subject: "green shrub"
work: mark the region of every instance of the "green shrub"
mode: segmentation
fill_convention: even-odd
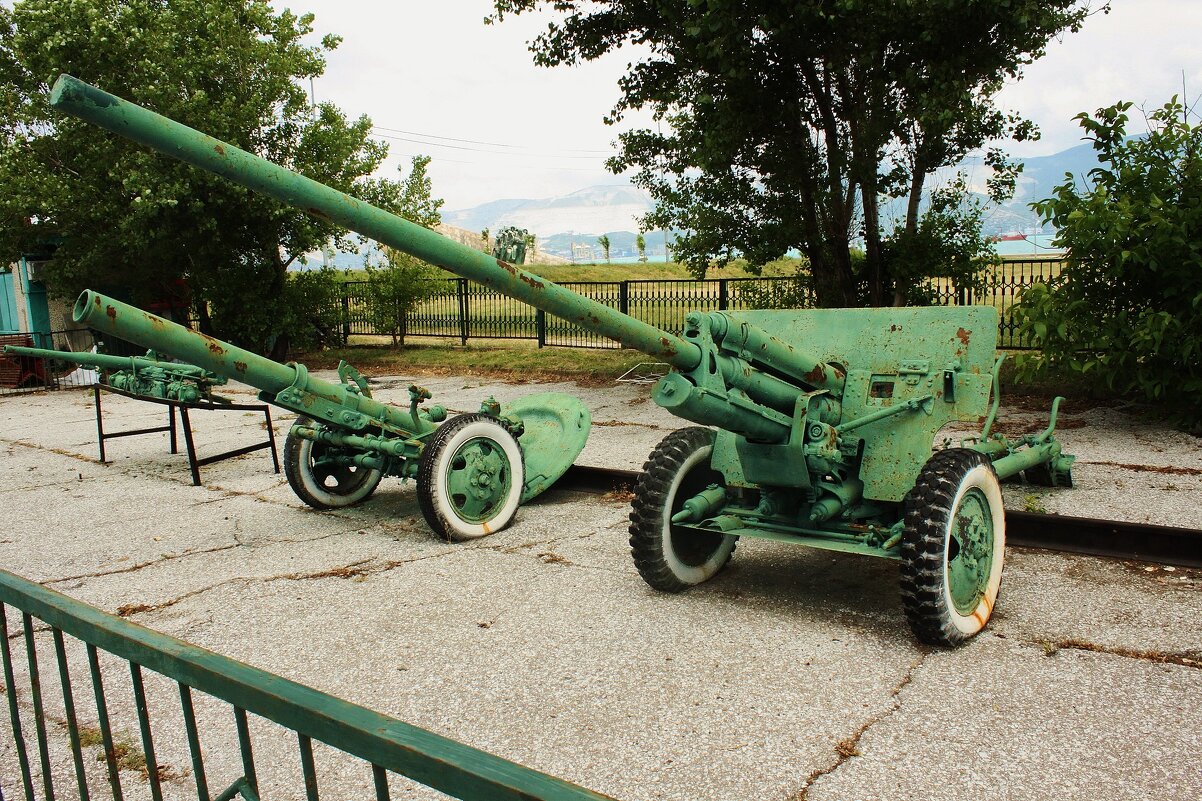
[[[1077,117],[1096,150],[1099,163],[1081,186],[1070,174],[1052,197],[1032,206],[1059,231],[1057,243],[1069,252],[1060,277],[1026,290],[1017,311],[1023,330],[1042,352],[1023,363],[1023,375],[1030,377],[1058,367],[1080,375],[1091,387],[1157,403],[1185,427],[1202,428],[1202,407],[1196,401],[1202,389],[1202,127],[1190,124],[1176,98],[1148,116],[1149,134],[1127,137],[1128,102]]]

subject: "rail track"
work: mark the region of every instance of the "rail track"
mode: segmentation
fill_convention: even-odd
[[[1006,510],[1007,544],[1011,546],[1139,561],[1202,569],[1202,530],[1100,519]],[[640,474],[636,471],[574,465],[557,483],[556,490],[595,493],[632,490]]]

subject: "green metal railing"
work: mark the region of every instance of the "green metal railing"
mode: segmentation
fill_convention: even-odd
[[[683,331],[685,315],[692,311],[737,310],[790,307],[805,308],[814,306],[813,293],[794,277],[682,279],[642,279],[604,282],[568,281],[560,285],[616,310],[678,335]],[[523,302],[483,285],[460,278],[439,281],[439,291],[410,312],[404,326],[407,337],[453,337],[466,344],[468,339],[535,339],[540,346],[616,348],[618,343],[567,320],[537,310]],[[1057,258],[1009,258],[980,275],[979,287],[957,287],[949,278],[930,279],[925,286],[933,305],[952,306],[972,304],[995,305],[999,311],[999,347],[1013,349],[1030,349],[1030,340],[1023,336],[1013,310],[1025,289],[1036,282],[1046,282],[1060,273],[1061,261]],[[354,335],[380,335],[366,282],[351,281],[342,286],[341,309],[331,309],[331,317],[339,319],[344,339]]]
[[[308,801],[320,798],[313,743],[325,743],[362,761],[363,787],[372,786],[377,800],[390,798],[389,774],[399,774],[458,799],[596,801],[605,797],[561,780],[106,613],[0,569],[0,655],[16,760],[26,801],[54,801],[56,766],[61,777],[63,760],[54,761],[57,729],[64,728],[72,766],[75,786],[56,792],[88,801],[91,796],[84,755],[82,706],[77,708],[66,635],[81,641],[85,648],[108,788],[115,801],[125,798],[111,711],[100,663],[101,652],[127,661],[144,763],[142,771],[153,801],[162,801],[164,790],[143,669],[176,682],[191,765],[191,780],[200,801],[227,801],[236,797],[256,801],[260,798],[251,728],[267,721],[295,733],[300,765],[298,781]],[[230,706],[241,760],[237,778],[218,794],[211,796],[193,693],[202,693]],[[38,638],[51,637],[58,677],[47,681],[39,666]],[[61,721],[47,714],[47,690],[57,683],[62,695]],[[18,688],[13,643],[23,642],[28,673]],[[15,632],[9,630],[7,607],[19,610],[20,624]],[[26,740],[30,715],[37,748],[34,761]],[[14,780],[0,772],[0,799],[6,798],[7,782]],[[347,788],[338,787],[335,797],[348,797]]]

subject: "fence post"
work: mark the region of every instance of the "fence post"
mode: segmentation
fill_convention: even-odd
[[[461,344],[465,346],[469,335],[468,300],[466,290],[467,288],[467,280],[460,277],[457,281],[457,292],[459,316],[459,324]]]
[[[718,310],[727,310],[729,301],[728,290],[728,279],[723,278],[718,280],[719,282],[719,287]]]
[[[350,329],[349,306],[349,289],[346,284],[343,284],[343,289],[341,301],[342,309],[342,315],[343,345],[349,344]]]
[[[542,310],[537,310],[535,315],[537,346],[542,349],[546,344],[547,325],[546,324],[546,313]]]

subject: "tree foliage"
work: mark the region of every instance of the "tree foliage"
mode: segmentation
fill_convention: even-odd
[[[48,241],[59,243],[51,269],[53,291],[68,297],[87,285],[121,292],[137,303],[207,301],[213,333],[261,352],[274,344],[277,356],[288,347],[287,266],[297,257],[344,235],[327,223],[52,111],[47,105],[48,82],[64,71],[344,191],[395,209],[401,189],[396,182],[369,178],[387,154],[385,145],[369,140],[370,119],[348,120],[333,104],[310,105],[304,86],[324,71],[324,55],[339,44],[336,36],[325,36],[317,46],[304,43],[313,30],[313,16],[275,10],[262,0],[25,0],[0,12],[0,248],[9,257]]]
[[[606,263],[610,262],[611,241],[608,235],[601,235],[597,240],[598,245],[602,248]]]
[[[1028,375],[1059,367],[1079,375],[1096,388],[1163,403],[1191,427],[1202,428],[1202,414],[1196,398],[1202,393],[1202,125],[1189,122],[1184,107],[1176,99],[1147,115],[1148,135],[1127,136],[1131,103],[1122,103],[1077,117],[1095,149],[1099,164],[1081,181],[1068,174],[1053,196],[1033,206],[1058,231],[1057,244],[1069,250],[1062,274],[1048,284],[1025,290],[1019,310],[1025,330],[1042,350],[1040,357],[1025,364]]]
[[[1030,138],[1037,133],[1028,122],[999,110],[993,101],[1003,82],[1041,55],[1047,42],[1062,31],[1078,29],[1090,10],[1089,0],[929,0],[901,3],[890,0],[611,0],[496,0],[492,21],[546,7],[564,15],[530,44],[536,63],[551,66],[591,60],[629,44],[640,47],[620,85],[621,96],[606,121],[616,122],[633,109],[648,109],[667,126],[622,133],[620,154],[609,162],[614,172],[635,169],[634,182],[652,194],[658,208],[644,220],[647,227],[682,229],[674,249],[696,274],[739,255],[758,266],[796,247],[809,259],[820,304],[854,306],[859,299],[850,245],[863,233],[866,300],[877,305],[907,298],[911,281],[904,271],[893,272],[884,252],[879,209],[882,197],[906,199],[906,228],[918,229],[926,177],[942,166],[958,163],[969,151],[1000,137]],[[1016,169],[999,151],[990,151],[986,161],[998,171],[995,193],[1012,184]]]
[[[370,318],[374,331],[390,335],[394,345],[404,345],[409,315],[423,301],[446,290],[446,284],[437,280],[445,275],[442,271],[407,254],[388,248],[385,252],[387,262],[382,268],[367,265]],[[426,170],[431,158],[417,155],[412,161],[410,173],[403,182],[396,212],[410,221],[431,229],[440,223],[440,209],[445,201],[433,197],[431,183]]]

